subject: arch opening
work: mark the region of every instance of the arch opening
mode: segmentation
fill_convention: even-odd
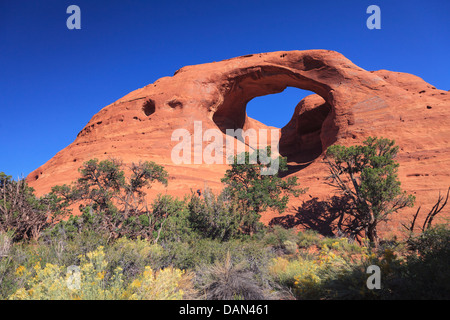
[[[262,120],[257,111],[249,113],[254,117],[247,116],[247,106],[250,101],[258,97],[271,95],[276,96],[288,87],[288,94],[297,91],[303,93],[309,91],[313,93],[296,102],[293,106],[283,108],[291,111],[295,105],[295,110],[290,121],[285,125],[281,127],[281,135],[279,143],[279,150],[281,155],[287,157],[290,170],[287,174],[303,169],[317,159],[327,147],[337,140],[337,134],[339,129],[336,125],[335,120],[336,115],[331,101],[333,101],[332,88],[318,77],[318,73],[324,73],[328,75],[329,70],[321,65],[313,65],[311,70],[306,68],[307,74],[296,73],[291,69],[272,65],[270,66],[257,66],[238,71],[230,75],[227,85],[223,87],[221,104],[214,111],[212,119],[222,132],[226,134],[226,129],[249,129],[268,128],[267,124],[255,120]],[[268,115],[269,117],[279,113],[278,108],[271,108]]]
[[[338,129],[334,124],[334,113],[330,104],[317,95],[310,95],[301,100],[297,105],[291,120],[288,124],[281,129],[281,136],[279,146],[280,155],[287,157],[289,165],[287,174],[298,171],[308,166],[321,156],[328,146],[336,140]]]
[[[305,168],[316,160],[330,144],[330,140],[335,142],[338,129],[334,126],[334,113],[332,107],[320,96],[313,92],[293,87],[288,87],[278,92],[256,97],[245,103],[244,107],[228,114],[216,113],[213,117],[214,121],[225,134],[227,129],[245,129],[258,127],[263,128],[273,127],[280,128],[281,134],[279,144],[279,151],[282,156],[287,157],[288,163],[288,172],[283,175],[287,175]],[[324,139],[324,135],[331,134],[335,136]]]
[[[298,103],[304,98],[309,95],[314,94],[314,92],[304,90],[294,87],[288,87],[280,93],[266,95],[257,97],[254,98],[247,103],[246,108],[247,116],[260,122],[268,126],[279,128],[283,128],[290,120],[292,118],[293,110]]]

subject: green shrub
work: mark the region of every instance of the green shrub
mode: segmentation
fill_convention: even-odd
[[[425,256],[436,252],[440,253],[441,252],[449,249],[450,239],[450,230],[448,225],[441,224],[430,228],[419,234],[408,239],[408,245],[411,250],[417,250],[419,254]]]
[[[154,269],[159,269],[159,259],[162,254],[163,249],[160,245],[151,243],[147,240],[138,238],[139,239],[130,239],[122,237],[104,249],[110,272],[119,267],[121,268],[124,276],[124,280],[127,284],[130,279],[134,279],[140,274],[144,272],[146,266],[150,266]]]
[[[45,263],[43,268],[39,262],[31,269],[21,266],[17,268],[16,273],[19,277],[23,276],[27,278],[26,285],[22,287],[9,297],[9,299],[16,300],[73,300],[84,299],[88,300],[107,299],[119,299],[122,289],[121,270],[117,269],[114,274],[109,277],[109,281],[105,278],[107,264],[103,250],[103,247],[99,247],[96,251],[90,252],[85,256],[81,256],[80,277],[78,283],[75,278],[70,278],[72,274],[64,267],[49,263]]]
[[[295,253],[297,251],[296,236],[294,229],[286,229],[278,225],[276,225],[267,230],[264,236],[263,240],[265,244],[271,246],[276,251],[282,254],[286,253],[291,254]]]
[[[345,246],[341,246],[340,243],[345,243],[346,239],[323,238],[319,253],[304,255],[300,254],[295,257],[291,256],[280,256],[273,260],[269,267],[269,271],[270,275],[277,283],[293,292],[297,299],[320,299],[325,298],[330,299],[338,297],[342,297],[343,283],[350,280],[344,276],[351,274],[354,270],[353,266],[360,264],[362,259],[353,262],[350,258],[351,252],[347,252]],[[366,284],[364,280],[357,283],[358,289]],[[330,247],[324,242],[331,242]],[[365,280],[367,279],[367,275],[363,275]],[[337,280],[339,285],[335,284]]]
[[[269,267],[269,273],[272,278],[277,282],[286,287],[293,288],[294,286],[296,276],[297,276],[303,272],[306,265],[313,263],[313,260],[304,259],[300,258],[294,259],[289,259],[285,257],[280,256],[274,259],[273,259]]]
[[[53,187],[51,193],[46,196],[54,216],[57,217],[68,214],[68,205],[79,203],[83,213],[80,221],[68,221],[64,226],[68,231],[73,233],[79,227],[97,232],[108,233],[108,238],[115,239],[121,236],[135,237],[140,236],[150,238],[154,230],[151,225],[148,216],[152,214],[147,210],[146,194],[143,188],[150,188],[152,183],[157,181],[166,186],[168,175],[164,168],[153,162],[140,162],[129,166],[130,175],[126,177],[123,168],[123,163],[117,159],[99,161],[95,158],[84,163],[79,170],[81,177],[69,186],[65,185]]]
[[[279,176],[279,172],[287,171],[287,162],[286,158],[279,156],[273,160],[270,147],[265,150],[257,150],[252,153],[245,152],[235,156],[231,165],[231,168],[226,171],[224,178],[221,180],[224,185],[224,191],[238,206],[242,214],[242,218],[240,222],[240,228],[243,233],[252,235],[265,227],[260,221],[261,213],[269,209],[275,210],[282,214],[285,209],[289,200],[290,195],[297,196],[306,191],[300,188],[296,177],[290,177],[283,179]],[[278,164],[276,172],[271,172],[275,163]],[[267,164],[263,163],[263,160],[269,160]]]
[[[411,248],[418,251],[409,255],[405,264],[400,268],[398,277],[402,279],[402,285],[398,286],[394,296],[403,299],[450,299],[450,229],[448,224],[433,226],[408,242]]]
[[[216,196],[209,190],[205,190],[202,198],[193,193],[187,205],[189,212],[189,221],[193,230],[201,237],[204,238],[217,239],[221,241],[227,241],[238,236],[240,233],[240,222],[242,218],[235,203],[229,199],[224,192],[217,196]]]
[[[173,266],[182,269],[194,269],[200,265],[205,265],[213,264],[219,260],[223,260],[226,255],[227,251],[232,252],[233,263],[246,262],[247,266],[256,272],[263,273],[266,266],[273,254],[263,243],[256,241],[251,241],[233,240],[226,242],[221,242],[217,240],[205,239],[199,239],[190,243],[180,242],[167,242],[162,244],[163,251],[158,260],[158,267]]]
[[[308,248],[314,245],[319,246],[321,243],[321,238],[318,232],[314,230],[309,229],[302,231],[298,232],[297,237],[297,243],[300,248]]]
[[[13,232],[1,232],[0,230],[0,259],[8,257],[13,241]]]
[[[193,235],[188,219],[189,213],[187,209],[186,202],[185,200],[180,200],[169,195],[159,195],[152,204],[152,210],[149,218],[152,222],[150,223],[153,234],[152,238],[155,243],[163,241],[167,242],[176,241],[188,241]]]
[[[361,246],[354,241],[350,241],[349,239],[345,238],[334,238],[326,237],[322,239],[319,242],[321,246],[326,245],[340,252],[345,255],[347,255],[355,253],[362,253]]]
[[[283,243],[283,245],[284,249],[287,255],[288,254],[295,254],[297,252],[298,248],[297,244],[295,242],[288,240]]]

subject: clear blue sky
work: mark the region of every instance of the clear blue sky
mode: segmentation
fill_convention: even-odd
[[[285,1],[211,0],[207,1],[81,0],[0,0],[0,145],[1,149],[0,170],[17,178],[30,172],[44,163],[73,141],[77,134],[100,109],[136,89],[144,86],[164,76],[170,76],[182,66],[217,61],[246,54],[284,50],[327,49],[338,51],[366,70],[385,69],[411,73],[419,76],[439,89],[450,90],[450,21],[450,0],[406,1],[355,0],[343,1]],[[288,88],[284,93],[257,98],[250,102],[248,108],[249,115],[267,124],[280,127],[288,122],[298,101],[309,92]],[[366,27],[367,7],[374,4],[381,8],[381,30],[370,30]],[[73,3],[81,8],[81,30],[67,30],[67,7]],[[265,112],[275,104],[279,105],[277,114]]]

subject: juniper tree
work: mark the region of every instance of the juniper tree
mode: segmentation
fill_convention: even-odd
[[[279,172],[287,171],[287,162],[286,158],[280,156],[270,161],[279,161],[278,172],[271,174],[262,174],[264,170],[270,169],[272,163],[264,163],[266,157],[271,158],[271,151],[268,147],[267,150],[257,150],[253,153],[245,152],[239,155],[235,156],[231,168],[227,170],[224,177],[221,181],[225,184],[224,192],[228,194],[239,206],[243,213],[241,224],[241,228],[244,233],[252,234],[262,226],[259,221],[262,212],[272,209],[282,213],[286,208],[290,195],[296,196],[306,191],[300,188],[296,177],[289,177],[286,179],[279,178]]]
[[[325,161],[328,165],[331,174],[330,178],[331,184],[339,189],[350,200],[351,206],[350,214],[353,222],[349,225],[350,231],[353,235],[359,235],[363,232],[373,244],[378,245],[379,239],[377,229],[380,222],[389,220],[390,216],[406,206],[413,206],[415,198],[403,191],[397,174],[399,165],[394,159],[399,151],[393,140],[369,137],[363,144],[349,147],[338,145],[331,146],[327,149]]]
[[[84,163],[79,170],[81,177],[73,184],[53,187],[51,192],[47,197],[52,204],[53,212],[63,215],[69,212],[67,207],[75,203],[81,203],[80,208],[83,212],[84,219],[100,226],[102,230],[109,232],[111,236],[116,237],[120,234],[129,232],[126,228],[135,220],[139,221],[150,214],[147,205],[145,188],[150,188],[152,183],[156,181],[166,185],[168,175],[163,167],[153,162],[140,162],[129,166],[130,176],[126,177],[122,161],[114,159],[100,161],[93,159]]]

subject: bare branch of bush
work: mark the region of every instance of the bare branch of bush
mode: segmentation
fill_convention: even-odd
[[[434,219],[442,210],[446,205],[447,204],[450,193],[450,188],[449,186],[446,196],[444,201],[444,198],[439,191],[439,194],[438,199],[432,208],[427,214],[421,229],[422,233],[423,232],[431,228]],[[414,231],[415,225],[421,208],[420,206],[414,215],[412,220],[409,226],[402,224],[410,233],[411,235]]]
[[[0,232],[14,232],[13,240],[16,241],[24,239],[38,239],[42,230],[48,225],[47,220],[47,216],[43,206],[38,199],[34,196],[32,188],[28,187],[27,183],[23,180],[15,181],[9,179],[1,181],[0,190]]]

